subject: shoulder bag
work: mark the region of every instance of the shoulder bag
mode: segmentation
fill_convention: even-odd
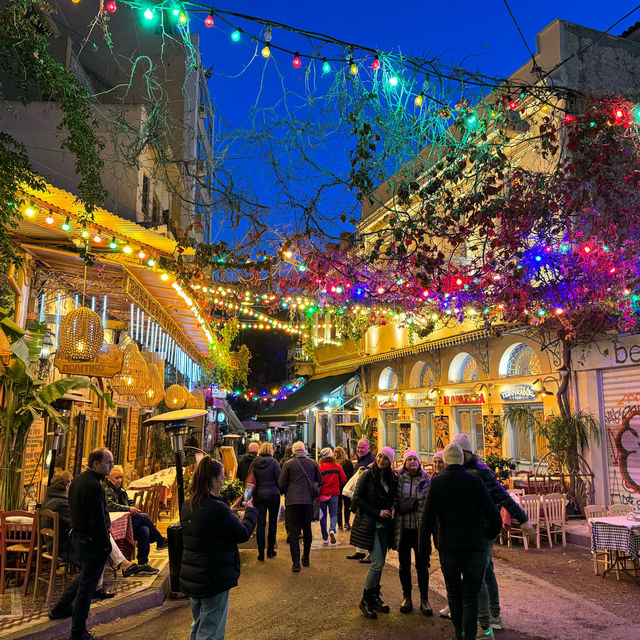
[[[320,493],[319,484],[315,481],[311,481],[301,462],[298,458],[295,458],[304,474],[306,479],[309,486],[310,494],[313,500],[315,500],[319,497]]]

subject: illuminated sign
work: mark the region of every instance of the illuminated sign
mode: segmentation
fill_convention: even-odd
[[[530,385],[515,385],[501,388],[499,397],[504,401],[518,401],[533,400],[537,398],[537,393]]]

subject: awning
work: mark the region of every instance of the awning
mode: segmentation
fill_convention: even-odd
[[[224,398],[213,398],[213,406],[214,410],[223,412],[226,416],[230,434],[241,435],[245,433],[245,429],[242,423]]]
[[[258,415],[258,419],[272,421],[296,421],[308,407],[322,400],[323,396],[329,395],[337,389],[347,383],[353,376],[358,374],[356,370],[347,373],[319,378],[313,378],[283,401],[278,402],[275,406]]]

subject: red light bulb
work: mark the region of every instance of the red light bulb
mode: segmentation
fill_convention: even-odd
[[[300,67],[302,63],[300,58],[298,54],[296,53],[293,59],[292,63],[295,68],[299,68]]]
[[[371,66],[373,70],[378,70],[380,67],[380,62],[378,58],[376,57],[373,61]]]
[[[515,110],[517,109],[517,103],[515,100],[511,100],[510,99],[509,104],[510,109]]]
[[[565,121],[568,125],[569,124],[574,120],[574,117],[570,114],[566,114],[565,117]]]
[[[213,15],[211,12],[205,19],[205,25],[210,28],[214,26],[214,20]]]
[[[109,13],[113,13],[115,12],[117,8],[116,3],[114,0],[110,0],[106,5],[106,9]]]

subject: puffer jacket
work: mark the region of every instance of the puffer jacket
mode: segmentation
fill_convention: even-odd
[[[423,516],[425,504],[430,478],[427,472],[420,467],[416,476],[411,476],[403,467],[398,476],[398,481],[396,494],[395,513],[395,529],[394,540],[395,548],[399,547],[404,529],[403,524],[403,516],[411,511],[416,513],[416,529],[419,529]],[[407,511],[408,503],[414,501],[403,501],[403,497],[410,496],[415,498],[415,504],[410,507]]]
[[[376,525],[380,523],[386,526],[390,538],[388,542],[390,547],[393,547],[393,518],[380,518],[379,512],[386,509],[391,510],[394,505],[397,488],[397,478],[392,472],[392,479],[387,492],[384,488],[380,480],[375,478],[372,471],[373,462],[367,469],[360,474],[351,504],[351,511],[356,514],[352,526],[350,538],[350,545],[371,551],[373,547]]]
[[[254,504],[260,504],[279,500],[280,496],[280,490],[278,484],[281,471],[280,466],[276,460],[271,456],[259,455],[254,461],[250,469],[249,474],[253,473],[255,483],[254,494]]]
[[[190,498],[184,503],[181,512],[183,551],[180,570],[180,590],[192,598],[204,598],[216,595],[237,586],[241,568],[240,556],[237,545],[249,539],[256,525],[258,514],[257,508],[246,508],[244,519],[240,521],[221,498],[214,496],[208,496],[202,508],[193,509]]]

